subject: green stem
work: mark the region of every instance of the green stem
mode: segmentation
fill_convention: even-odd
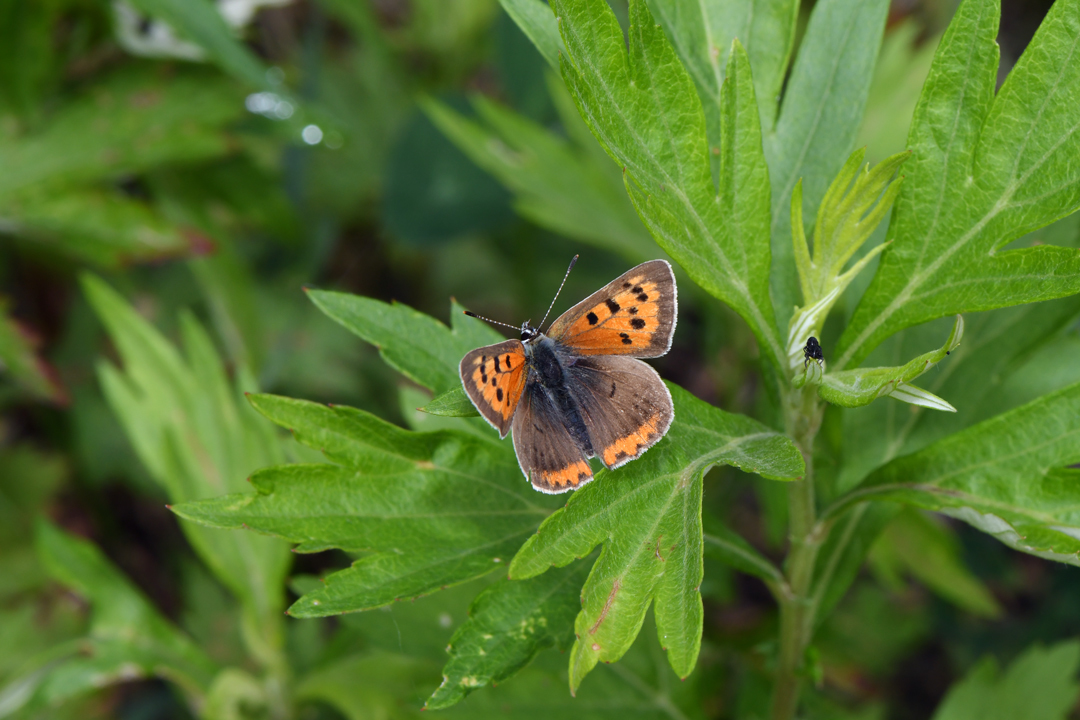
[[[802,661],[810,641],[814,624],[814,604],[811,597],[813,575],[817,554],[823,539],[816,530],[816,498],[814,484],[812,447],[822,418],[822,409],[814,385],[790,391],[787,413],[787,430],[803,454],[806,470],[803,478],[789,485],[790,551],[785,567],[786,591],[780,602],[780,648],[773,695],[772,720],[790,720],[796,713],[802,680]]]

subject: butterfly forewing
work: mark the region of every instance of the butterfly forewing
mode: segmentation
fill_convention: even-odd
[[[505,437],[511,426],[511,422],[525,386],[527,374],[526,358],[523,344],[518,340],[509,340],[502,343],[483,347],[470,352],[462,359],[459,368],[463,386],[473,403],[489,423],[499,431],[501,437]]]
[[[593,450],[607,468],[615,468],[637,458],[658,441],[668,431],[674,415],[670,393],[654,369],[635,358],[594,356],[578,359],[568,370],[574,381],[575,398],[588,431]]]
[[[592,479],[593,475],[584,452],[578,447],[565,424],[562,416],[547,393],[541,387],[526,393],[517,409],[513,423],[513,435],[515,451],[522,471],[536,488],[546,493],[560,493],[576,489]]]
[[[566,312],[555,321],[547,334],[553,339],[581,355],[625,355],[637,357],[655,357],[665,354],[670,347],[676,320],[676,286],[670,265],[664,260],[653,260],[635,267]]]

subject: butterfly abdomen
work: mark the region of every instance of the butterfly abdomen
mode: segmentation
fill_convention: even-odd
[[[538,383],[562,415],[565,425],[576,445],[589,457],[595,456],[586,426],[582,418],[581,411],[566,381],[565,370],[554,343],[550,338],[542,336],[526,345],[526,352],[529,359],[530,373],[528,383]]]

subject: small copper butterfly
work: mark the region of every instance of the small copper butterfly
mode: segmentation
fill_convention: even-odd
[[[536,328],[527,321],[520,328],[520,338],[479,348],[466,354],[459,366],[464,389],[479,412],[504,438],[512,427],[514,448],[522,471],[538,491],[560,493],[579,488],[594,477],[587,458],[596,457],[608,468],[615,468],[641,456],[667,432],[674,417],[671,395],[654,369],[636,358],[660,357],[668,352],[676,323],[677,303],[675,278],[669,263],[657,259],[634,267],[557,318],[546,333],[541,332],[547,315]]]

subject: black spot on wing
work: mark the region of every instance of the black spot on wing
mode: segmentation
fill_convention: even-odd
[[[598,321],[598,316],[594,312],[590,312],[585,316],[590,325],[596,325]]]
[[[607,307],[612,315],[616,314],[621,308],[621,306],[611,298],[608,298],[605,302]]]
[[[645,320],[638,318],[632,318],[631,323],[632,327],[639,330],[644,328],[646,324]]]

